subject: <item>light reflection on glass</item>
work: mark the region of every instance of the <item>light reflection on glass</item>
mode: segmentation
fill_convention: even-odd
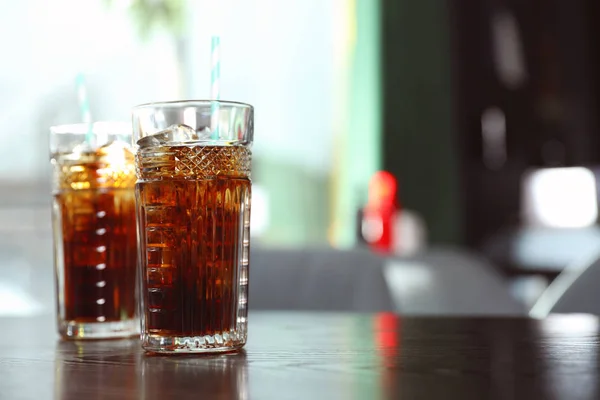
[[[190,108],[185,108],[183,111],[183,123],[189,127],[193,128],[195,131],[197,128],[197,123],[196,108],[192,107],[188,107]]]

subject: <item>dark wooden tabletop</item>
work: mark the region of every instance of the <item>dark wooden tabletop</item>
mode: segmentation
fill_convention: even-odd
[[[600,340],[597,318],[583,315],[557,316],[545,320],[454,318],[404,318],[388,314],[373,315],[300,313],[255,313],[250,315],[249,341],[244,352],[231,355],[205,356],[148,356],[141,351],[137,340],[82,342],[60,342],[55,335],[52,317],[0,319],[0,399],[184,399],[367,399],[390,398],[415,399],[598,399],[598,349]]]

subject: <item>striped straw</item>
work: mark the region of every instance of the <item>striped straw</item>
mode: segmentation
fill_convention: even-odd
[[[211,99],[214,100],[211,105],[211,137],[214,141],[219,138],[219,105],[218,100],[220,100],[220,36],[212,36],[211,39]]]
[[[85,79],[83,74],[79,73],[76,78],[76,84],[78,95],[78,99],[81,116],[84,123],[88,125],[88,130],[86,136],[86,142],[90,145],[94,145],[94,139],[92,125],[92,118],[90,109],[90,105],[85,83]]]

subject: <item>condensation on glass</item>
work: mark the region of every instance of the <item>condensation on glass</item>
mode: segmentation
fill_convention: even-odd
[[[141,286],[142,344],[146,350],[154,352],[222,352],[240,349],[247,340],[248,271],[249,265],[251,185],[251,146],[253,139],[253,108],[246,104],[215,101],[186,101],[142,105],[133,110],[134,138],[138,181],[136,188]]]
[[[53,166],[53,205],[52,209],[55,277],[57,298],[57,322],[59,334],[65,339],[94,339],[124,337],[140,334],[137,300],[137,255],[134,187],[136,182],[134,156],[130,146],[132,125],[116,123],[95,123],[58,126],[51,128],[51,162]]]

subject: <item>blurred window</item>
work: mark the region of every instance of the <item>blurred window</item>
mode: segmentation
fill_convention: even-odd
[[[221,99],[249,102],[255,106],[254,182],[256,186],[254,225],[256,241],[268,244],[300,245],[325,241],[329,222],[329,187],[332,152],[333,63],[333,0],[226,0],[220,1],[188,0],[186,10],[159,29],[148,20],[153,10],[140,10],[141,5],[159,7],[161,2],[175,8],[182,0],[159,0],[152,2],[129,0],[25,0],[2,5],[3,27],[8,34],[0,36],[0,44],[7,56],[0,75],[0,210],[18,207],[48,207],[50,202],[50,167],[48,159],[48,126],[81,121],[75,82],[78,72],[85,75],[93,120],[129,120],[131,106],[145,102],[183,98],[207,98],[210,92],[210,37],[217,32],[221,37]]]

